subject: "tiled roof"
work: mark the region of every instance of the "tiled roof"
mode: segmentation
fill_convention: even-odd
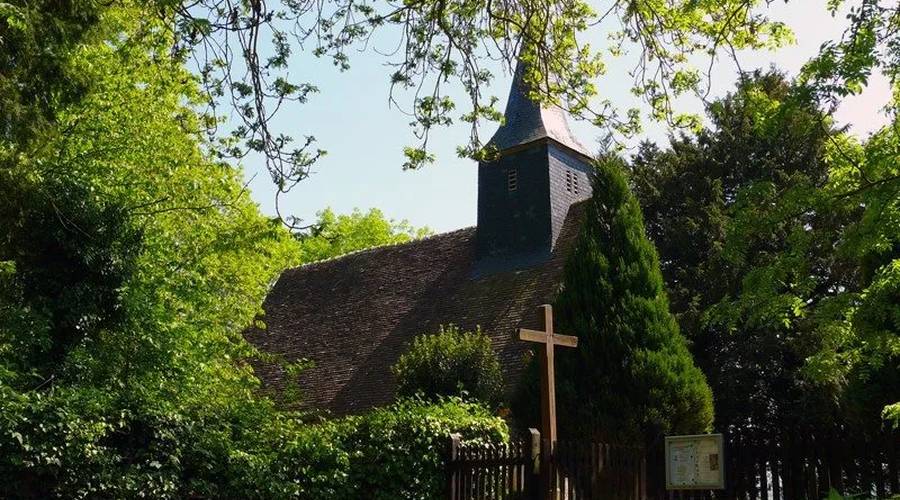
[[[500,152],[539,140],[549,138],[589,158],[593,157],[586,147],[581,144],[571,131],[567,121],[565,112],[557,106],[543,106],[529,99],[527,86],[523,80],[524,68],[523,63],[519,62],[516,68],[505,111],[505,122],[498,129],[488,144],[496,146]]]
[[[440,324],[454,324],[467,330],[479,325],[490,337],[503,366],[508,388],[517,383],[529,346],[515,338],[519,326],[539,327],[537,305],[552,301],[559,288],[565,259],[580,226],[583,204],[572,205],[552,257],[537,266],[483,276],[474,274],[475,228],[468,228],[400,245],[375,248],[332,260],[285,270],[264,303],[266,330],[248,330],[246,338],[265,351],[293,360],[307,357],[315,366],[301,373],[300,382],[304,406],[342,415],[391,402],[394,395],[394,381],[390,369],[416,335],[436,332]],[[277,365],[261,364],[255,367],[266,388],[277,390],[284,388],[284,374]]]

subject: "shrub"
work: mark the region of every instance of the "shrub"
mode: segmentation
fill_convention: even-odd
[[[401,400],[388,407],[377,409],[361,417],[349,417],[337,425],[344,427],[343,447],[350,453],[349,483],[352,489],[346,498],[391,499],[433,499],[442,498],[444,482],[444,464],[450,433],[459,433],[469,443],[504,443],[508,441],[508,430],[504,420],[494,416],[483,406],[452,397],[436,402],[429,402],[418,398]]]
[[[491,347],[490,339],[478,329],[474,332],[462,332],[451,324],[434,335],[423,335],[414,340],[408,352],[402,355],[392,369],[398,381],[398,396],[410,396],[420,394],[429,399],[444,396],[456,396],[472,398],[493,407],[500,402],[503,388],[500,363]]]

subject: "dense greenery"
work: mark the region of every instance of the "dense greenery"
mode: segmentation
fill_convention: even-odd
[[[606,440],[658,444],[664,434],[695,433],[708,431],[712,422],[712,395],[703,375],[695,366],[674,317],[670,314],[656,251],[645,235],[640,207],[627,185],[621,161],[607,158],[598,164],[593,181],[593,195],[587,203],[586,214],[579,238],[566,263],[563,288],[556,301],[557,321],[560,330],[579,337],[579,348],[558,351],[559,427],[569,433],[593,433]]]
[[[313,500],[340,500],[354,498],[393,499],[442,499],[444,482],[443,461],[450,433],[459,433],[467,442],[499,444],[508,441],[508,430],[502,419],[490,415],[483,407],[453,398],[437,401],[401,400],[387,407],[375,409],[365,414],[337,419],[318,424],[298,426],[292,423],[260,441],[257,455],[236,454],[232,459],[243,466],[238,475],[225,471],[212,495],[218,497],[241,498],[299,498]]]
[[[309,232],[298,235],[300,243],[300,260],[304,263],[314,262],[372,247],[401,243],[431,235],[429,228],[414,228],[405,220],[397,222],[386,218],[379,209],[371,209],[365,213],[355,209],[351,214],[337,215],[329,208],[318,213],[318,219]]]
[[[851,139],[831,142],[829,184],[814,198],[825,213],[851,210],[858,213],[841,237],[835,253],[858,264],[861,275],[858,290],[840,290],[834,301],[827,301],[816,309],[826,317],[834,318],[833,327],[828,329],[825,347],[809,363],[808,375],[814,380],[846,385],[843,392],[870,411],[885,403],[881,415],[900,429],[900,374],[900,233],[900,166],[896,160],[900,154],[900,9],[890,2],[836,0],[827,3],[832,12],[850,6],[849,26],[840,40],[827,42],[801,72],[801,83],[811,89],[818,103],[830,110],[836,109],[844,97],[861,93],[874,71],[880,71],[889,81],[891,97],[884,107],[889,123],[861,144]],[[770,295],[803,300],[805,295],[781,291]],[[871,423],[871,415],[864,409],[861,418]],[[784,265],[785,251],[775,262]]]
[[[0,483],[6,495],[67,496],[176,496],[203,492],[220,482],[220,475],[240,467],[231,457],[238,449],[253,454],[259,441],[281,423],[270,404],[253,396],[257,383],[244,360],[253,353],[239,335],[252,320],[273,277],[297,258],[296,246],[286,231],[260,214],[243,188],[238,169],[210,161],[200,148],[195,114],[187,106],[195,95],[191,77],[175,65],[162,72],[150,60],[168,44],[164,30],[146,22],[135,9],[104,10],[101,21],[85,36],[106,42],[80,45],[72,50],[64,68],[91,83],[79,100],[48,102],[55,120],[34,135],[36,147],[23,151],[23,143],[3,139],[0,175],[0,260],[4,261],[0,307],[0,391],[4,400],[0,428]]]
[[[451,433],[459,433],[468,444],[507,443],[509,436],[505,421],[492,415],[483,406],[464,402],[456,397],[437,401],[406,399],[384,408],[375,410],[361,417],[349,417],[336,425],[344,432],[340,439],[343,447],[350,453],[347,493],[336,498],[409,499],[433,499],[444,498],[445,475],[443,465]]]
[[[438,333],[420,336],[414,339],[408,351],[402,355],[392,369],[397,381],[397,393],[402,396],[422,395],[430,399],[446,396],[457,396],[474,399],[494,408],[501,400],[503,388],[502,376],[500,363],[492,349],[490,338],[479,330],[472,332],[463,332],[453,325],[441,328]]]
[[[898,274],[900,180],[895,159],[899,151],[894,123],[861,144],[834,127],[828,114],[818,109],[816,96],[807,86],[791,85],[778,73],[749,75],[735,93],[709,107],[713,128],[692,137],[675,138],[667,150],[645,144],[632,163],[632,181],[645,209],[649,232],[662,253],[663,271],[683,330],[694,340],[694,351],[715,392],[719,429],[740,429],[746,438],[762,442],[799,432],[843,433],[849,424],[861,436],[878,432],[900,393],[900,316]]]

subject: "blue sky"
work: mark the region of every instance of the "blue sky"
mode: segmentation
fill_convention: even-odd
[[[316,84],[321,91],[304,104],[283,108],[276,120],[276,127],[295,137],[314,135],[319,146],[329,153],[316,164],[313,175],[281,198],[282,214],[292,214],[311,222],[318,211],[328,206],[341,213],[358,208],[378,207],[390,218],[408,220],[416,226],[427,226],[438,232],[474,225],[476,217],[476,166],[474,162],[456,157],[455,148],[467,142],[469,124],[461,123],[435,132],[430,139],[430,148],[437,158],[435,163],[419,171],[402,171],[402,147],[415,144],[408,117],[388,103],[390,59],[371,50],[351,55],[351,69],[341,73],[327,60],[320,60],[298,51],[289,64],[293,77]],[[843,18],[834,19],[824,10],[824,1],[800,0],[786,4],[776,1],[769,9],[771,17],[785,22],[793,29],[798,43],[774,52],[740,54],[741,67],[745,70],[775,65],[794,76],[809,57],[815,54],[823,41],[839,37],[846,22]],[[852,125],[853,132],[863,138],[886,121],[879,108],[888,101],[889,90],[884,78],[876,75],[864,93],[845,102],[838,113],[838,120]],[[609,72],[599,83],[600,93],[623,109],[640,103],[629,93],[628,58],[609,62]],[[260,158],[248,157],[243,163],[253,197],[265,213],[274,213],[274,190]],[[713,73],[713,96],[720,96],[733,88],[737,70],[731,63],[722,60]],[[511,78],[499,65],[491,68],[496,77],[489,92],[505,102]],[[570,121],[574,131],[585,145],[594,146],[600,133],[587,122]],[[641,138],[663,143],[668,135],[664,124],[647,123]],[[685,98],[678,101],[680,111],[701,112],[701,104],[696,98]],[[601,33],[589,33],[592,44],[603,44]],[[481,132],[484,140],[490,137],[495,127],[490,125]]]

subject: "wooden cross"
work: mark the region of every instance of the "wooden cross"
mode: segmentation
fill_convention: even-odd
[[[543,344],[542,354],[540,358],[541,368],[541,396],[542,438],[548,440],[551,447],[555,447],[557,434],[556,427],[555,382],[554,367],[554,346],[577,347],[578,337],[554,334],[552,306],[546,304],[539,307],[543,310],[544,331],[539,331],[522,328],[519,329],[519,336],[520,340],[539,343]]]

